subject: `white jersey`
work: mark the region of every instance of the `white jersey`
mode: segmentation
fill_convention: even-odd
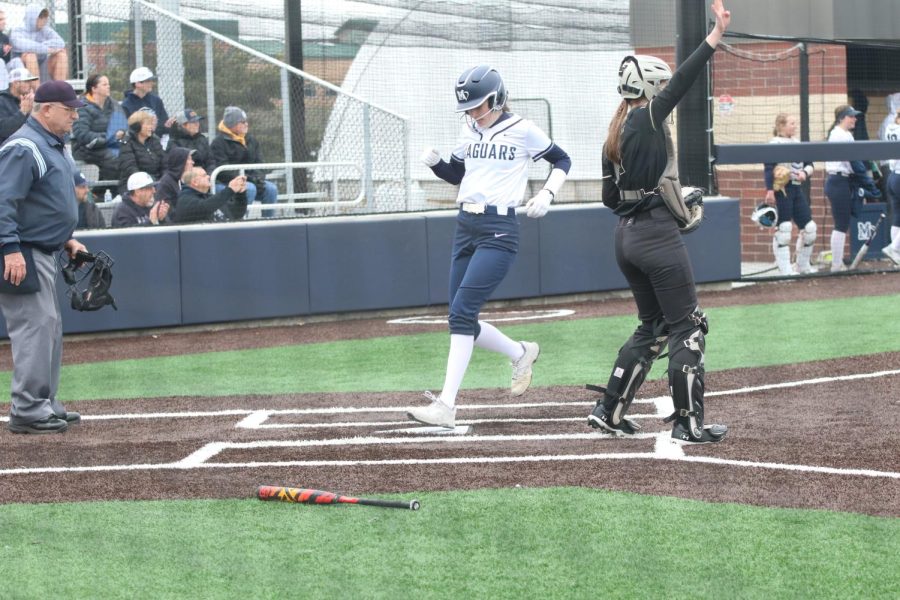
[[[463,126],[458,143],[452,154],[454,158],[465,162],[465,174],[460,184],[457,203],[482,203],[499,207],[515,208],[523,199],[527,184],[529,161],[537,161],[549,151],[553,144],[549,137],[532,122],[512,113],[508,113],[509,117],[502,119],[489,128],[475,130],[467,124]]]
[[[828,161],[826,164],[826,170],[828,174],[837,173],[842,173],[848,175],[853,173],[851,166],[849,161]],[[852,133],[836,125],[830,132],[828,142],[853,142],[854,140]]]
[[[788,163],[786,162],[779,163],[777,164],[790,170],[791,174],[791,181],[794,183],[801,183],[799,173],[805,170],[805,164],[801,161]],[[792,143],[800,143],[798,139],[779,136],[776,136],[771,139],[769,143],[777,144]],[[811,177],[813,169],[811,167],[806,171],[807,177]]]
[[[886,127],[884,133],[884,140],[889,141],[900,141],[900,124],[892,123]],[[894,159],[889,161],[891,171],[900,173],[900,160]]]

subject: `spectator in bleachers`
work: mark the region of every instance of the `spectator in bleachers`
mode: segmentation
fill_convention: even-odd
[[[171,214],[176,213],[178,200],[182,187],[182,179],[194,166],[191,150],[176,147],[165,155],[165,170],[157,185],[156,194],[157,200],[166,201],[170,206]]]
[[[229,165],[263,163],[258,140],[248,133],[249,127],[246,113],[240,107],[230,106],[225,108],[222,121],[218,125],[218,134],[211,144],[212,155],[216,166]],[[252,204],[260,194],[262,204],[271,204],[277,202],[277,187],[265,179],[266,171],[252,169],[246,171],[247,179],[247,201]],[[222,189],[234,175],[234,171],[227,171],[219,174],[216,182],[216,190]]]
[[[11,58],[12,45],[9,36],[5,33],[7,26],[5,11],[0,10],[0,60],[4,60],[4,63],[8,64]]]
[[[155,132],[160,138],[171,133],[171,129],[175,121],[175,117],[169,117],[163,102],[159,96],[153,93],[156,78],[151,70],[146,67],[138,67],[131,72],[130,79],[132,89],[125,92],[125,96],[122,105],[126,115],[129,119],[132,114],[143,108],[149,108],[156,114],[158,121]]]
[[[44,79],[63,80],[68,79],[69,61],[65,43],[59,35],[49,24],[50,17],[48,9],[34,4],[26,8],[23,26],[12,29],[10,37],[13,57],[20,57],[24,65],[31,73]]]
[[[247,180],[246,176],[239,175],[230,180],[228,185],[214,195],[210,193],[211,183],[209,174],[202,167],[196,166],[185,175],[183,181],[185,185],[182,190],[178,202],[178,208],[174,216],[175,223],[213,222],[242,219],[247,208]]]
[[[172,139],[174,146],[185,148],[194,151],[192,157],[195,165],[202,167],[210,174],[215,168],[216,164],[212,155],[208,138],[201,131],[201,122],[206,117],[199,116],[194,110],[187,108],[179,118],[179,127],[173,130]]]
[[[87,79],[83,98],[87,104],[79,110],[79,118],[73,126],[72,135],[73,156],[77,159],[98,166],[100,171],[99,178],[103,180],[118,180],[118,165],[119,143],[126,135],[127,125],[126,118],[119,103],[110,97],[110,84],[106,75],[94,74]]]
[[[74,175],[75,196],[78,203],[78,221],[76,229],[97,229],[106,227],[105,220],[100,210],[93,201],[91,192],[87,182],[83,174],[79,172]]]
[[[123,195],[121,203],[116,208],[113,215],[111,226],[115,228],[120,228],[140,226],[152,226],[169,223],[167,219],[169,208],[168,203],[163,201],[157,202],[154,197],[156,182],[147,172],[136,172],[129,177],[127,183],[127,191]]]
[[[34,102],[34,93],[39,80],[25,68],[18,68],[9,73],[10,79],[9,89],[0,92],[0,145],[21,127],[26,121],[32,110]]]
[[[131,115],[128,120],[129,130],[120,142],[118,162],[119,186],[120,194],[127,191],[127,183],[131,175],[138,172],[146,172],[157,181],[161,177],[164,167],[164,152],[159,139],[153,132],[155,118],[150,112],[139,110]]]

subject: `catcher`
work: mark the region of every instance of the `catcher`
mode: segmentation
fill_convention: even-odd
[[[811,265],[810,260],[817,231],[816,224],[811,217],[810,204],[804,193],[802,185],[813,173],[813,163],[765,163],[764,174],[766,189],[765,202],[776,206],[778,218],[773,239],[773,251],[779,272],[784,275],[795,274],[791,264],[790,247],[793,226],[792,221],[796,224],[799,230],[796,255],[797,273],[813,273],[816,269]],[[769,143],[799,143],[794,137],[797,131],[797,122],[794,116],[781,113],[776,116],[773,137]]]

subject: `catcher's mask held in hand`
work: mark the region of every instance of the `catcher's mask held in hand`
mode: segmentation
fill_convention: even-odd
[[[95,311],[109,304],[117,311],[114,299],[109,292],[112,279],[111,268],[115,261],[103,251],[93,254],[79,251],[74,258],[69,260],[62,270],[64,280],[69,286],[67,293],[71,300],[72,308],[79,311]]]
[[[761,203],[751,215],[751,220],[763,227],[774,227],[778,221],[778,216],[776,208],[765,203]]]
[[[776,165],[773,170],[773,191],[777,192],[784,191],[785,187],[791,182],[791,170],[783,165]]]

